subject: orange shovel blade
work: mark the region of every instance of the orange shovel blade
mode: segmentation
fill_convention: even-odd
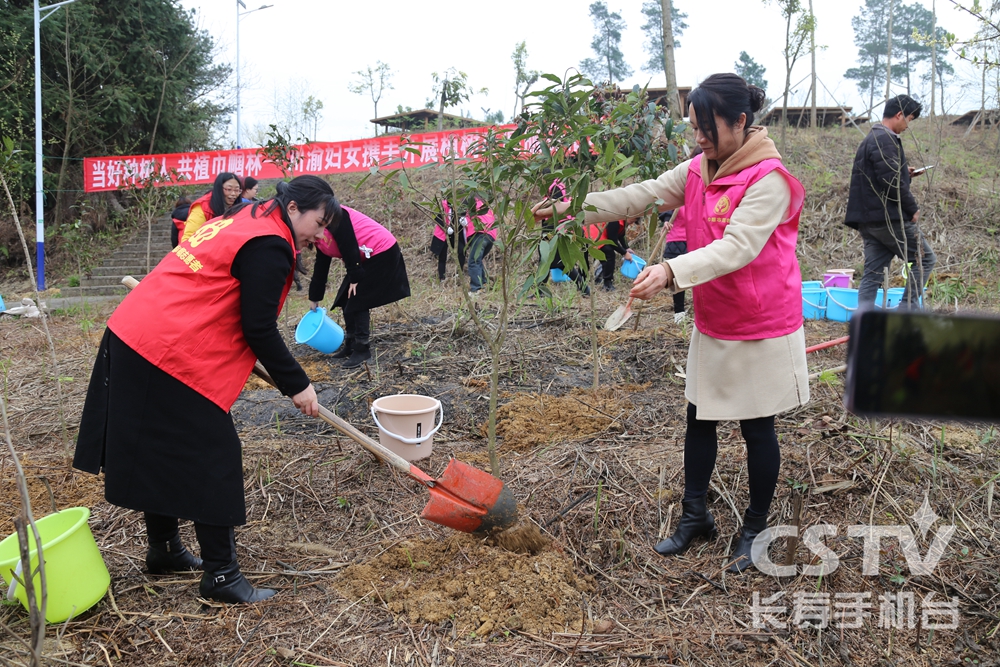
[[[427,484],[431,497],[421,514],[422,518],[466,533],[487,532],[494,528],[505,528],[517,522],[516,500],[501,480],[485,472],[453,458],[439,479]]]

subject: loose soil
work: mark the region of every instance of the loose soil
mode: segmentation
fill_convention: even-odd
[[[453,534],[443,541],[405,540],[370,562],[348,567],[333,583],[348,598],[381,598],[390,612],[411,624],[452,622],[459,637],[488,637],[496,630],[522,630],[534,634],[557,632],[581,632],[586,619],[581,613],[583,595],[594,591],[593,577],[580,576],[574,570],[572,561],[556,549],[546,548],[535,553],[517,553],[500,546],[493,546],[472,535]]]
[[[497,435],[503,438],[504,450],[524,449],[549,444],[555,441],[569,441],[596,436],[612,426],[615,421],[621,417],[620,407],[622,402],[618,395],[606,390],[596,394],[590,391],[578,389],[563,397],[532,393],[507,396],[508,401],[499,407],[497,415]]]

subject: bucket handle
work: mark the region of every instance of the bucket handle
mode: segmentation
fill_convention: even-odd
[[[859,308],[855,307],[851,307],[841,303],[827,290],[827,294],[828,298],[832,301],[838,306],[842,308],[846,311],[851,312],[855,311]]]
[[[18,560],[16,567],[12,572],[11,582],[8,588],[6,596],[8,601],[13,601],[15,598],[16,590],[18,583],[18,577],[21,577],[23,562]]]
[[[443,407],[439,400],[434,412],[440,411],[438,422],[430,432],[418,438],[406,438],[391,432],[382,426],[377,416],[374,402],[371,407],[371,414],[378,428],[382,431],[388,433],[398,440],[407,444],[419,445],[434,435],[443,424]]]
[[[810,301],[803,295],[803,301],[809,306],[818,310],[825,310],[825,306],[820,304],[816,303],[815,304]]]

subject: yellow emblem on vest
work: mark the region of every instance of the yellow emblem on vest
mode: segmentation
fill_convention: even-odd
[[[731,201],[728,196],[724,195],[717,203],[714,208],[714,214],[719,215],[726,213],[729,209],[731,205]]]

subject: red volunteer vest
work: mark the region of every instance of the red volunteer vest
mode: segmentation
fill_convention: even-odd
[[[781,337],[797,330],[803,326],[801,299],[801,275],[795,252],[799,219],[804,200],[804,187],[785,168],[779,159],[768,159],[734,174],[717,179],[706,187],[701,176],[701,154],[691,161],[685,189],[685,210],[688,250],[692,252],[722,238],[733,212],[739,205],[748,188],[773,171],[778,171],[785,179],[791,191],[791,202],[785,218],[772,234],[758,256],[743,268],[693,287],[695,322],[700,331],[715,338],[730,340],[752,340]]]
[[[217,215],[221,215],[221,213],[214,213],[211,208],[210,204],[212,193],[211,189],[210,191],[197,199],[191,204],[192,209],[196,205],[200,206],[205,216],[206,221],[212,219]],[[190,214],[190,208],[189,210],[189,216]]]
[[[294,250],[294,237],[277,209],[270,216],[263,216],[261,206],[255,219],[250,205],[231,218],[221,218],[205,224],[188,241],[181,243],[159,263],[123,301],[108,321],[109,328],[124,342],[149,362],[228,411],[239,395],[257,360],[243,336],[240,308],[240,283],[229,273],[237,252],[251,239],[262,236],[281,236]],[[286,279],[278,309],[279,314],[293,281],[294,266]]]

